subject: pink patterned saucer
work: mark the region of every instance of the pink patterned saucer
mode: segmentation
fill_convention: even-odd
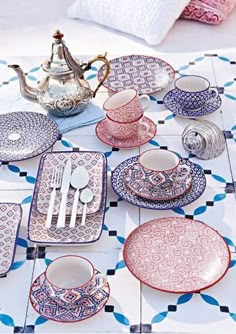
[[[33,307],[41,316],[47,319],[59,322],[71,323],[80,321],[85,320],[93,316],[103,309],[109,298],[110,292],[109,284],[107,283],[103,289],[96,291],[93,295],[89,296],[85,296],[82,303],[73,307],[68,308],[59,306],[51,296],[49,295],[47,290],[43,288],[43,284],[45,277],[45,273],[42,273],[33,283],[31,287],[30,294],[30,300]]]
[[[104,143],[110,146],[118,148],[124,148],[128,149],[131,148],[138,147],[146,143],[150,140],[156,135],[156,131],[157,131],[155,123],[150,119],[144,116],[143,119],[143,123],[146,123],[149,127],[148,131],[147,131],[145,126],[144,125],[140,125],[140,130],[138,134],[138,135],[128,139],[122,140],[112,136],[109,132],[109,129],[106,118],[100,121],[97,125],[95,130],[96,132],[97,137]]]
[[[152,288],[167,292],[176,293],[181,293],[198,292],[215,284],[224,277],[229,267],[230,261],[230,252],[226,243],[222,237],[218,232],[207,225],[199,221],[175,217],[167,217],[150,221],[143,224],[136,228],[128,237],[125,243],[123,253],[124,260],[131,273],[139,280]]]
[[[173,183],[174,180],[168,179],[168,172],[166,179],[158,179],[158,185],[156,185],[156,178],[153,185],[152,178],[149,173],[145,171],[138,162],[128,169],[128,170],[124,179],[125,185],[126,183],[127,188],[139,196],[151,200],[170,200],[179,197],[187,192],[191,188],[192,184],[192,177],[190,172],[185,181],[177,182]]]

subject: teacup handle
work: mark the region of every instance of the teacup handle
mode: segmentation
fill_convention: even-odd
[[[144,94],[140,96],[138,96],[138,97],[141,103],[143,111],[144,110],[145,110],[149,107],[150,101],[150,97],[148,95]]]
[[[179,165],[177,168],[178,173],[176,174],[176,178],[178,181],[182,181],[185,180],[187,175],[190,175],[191,171],[190,167],[184,164],[185,165]],[[180,173],[181,175],[178,174]]]
[[[210,98],[205,102],[207,103],[211,103],[215,101],[219,94],[217,89],[215,88],[211,88],[209,91]]]
[[[106,275],[98,273],[99,274],[96,274],[94,278],[97,280],[95,281],[99,280],[99,284],[97,284],[93,287],[92,288],[90,292],[90,294],[91,294],[97,291],[98,290],[102,289],[106,284],[107,283],[107,279]]]

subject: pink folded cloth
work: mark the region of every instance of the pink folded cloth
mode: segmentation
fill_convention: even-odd
[[[198,21],[210,24],[218,24],[224,21],[234,8],[236,5],[236,0],[191,0],[181,15],[181,18],[197,20]]]

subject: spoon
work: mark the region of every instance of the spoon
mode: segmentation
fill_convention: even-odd
[[[87,203],[90,203],[93,199],[94,196],[91,190],[92,189],[87,188],[83,190],[82,191],[80,196],[80,200],[83,204],[84,203],[83,209],[82,220],[81,226],[84,226],[85,224],[86,217]]]
[[[71,183],[72,187],[76,189],[76,191],[74,197],[72,211],[69,228],[70,227],[71,228],[75,227],[77,211],[78,202],[80,193],[80,189],[84,188],[88,183],[89,181],[89,175],[87,171],[84,167],[78,166],[73,172],[71,176]]]

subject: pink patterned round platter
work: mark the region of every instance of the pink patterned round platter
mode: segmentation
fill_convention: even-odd
[[[57,304],[57,302],[49,295],[48,290],[44,287],[43,283],[45,278],[45,273],[42,273],[33,283],[31,287],[30,296],[30,300],[33,307],[41,316],[47,319],[59,322],[71,323],[80,321],[85,320],[93,316],[103,309],[109,298],[110,292],[109,283],[106,284],[103,289],[97,291],[91,295],[83,297],[80,304],[73,307],[63,307]]]
[[[125,244],[123,254],[125,263],[132,274],[143,283],[155,289],[167,292],[178,293],[198,292],[215,284],[225,275],[228,269],[230,261],[230,252],[228,247],[221,235],[216,231],[207,225],[199,221],[175,217],[167,217],[150,221],[141,225],[132,232],[128,237]]]
[[[140,129],[137,135],[127,139],[119,139],[113,136],[109,133],[109,129],[106,118],[100,121],[97,125],[95,130],[96,132],[97,137],[104,143],[110,146],[118,148],[127,148],[127,149],[131,148],[138,147],[146,143],[153,138],[156,134],[156,126],[154,122],[150,119],[144,116],[143,119],[143,124],[140,125]],[[145,122],[148,127],[148,131],[146,125],[145,127]]]
[[[110,61],[110,65],[111,69],[108,78],[104,81],[103,85],[108,89],[112,91],[120,91],[129,88],[133,88],[137,90],[141,94],[148,94],[153,93],[162,89],[166,87],[173,81],[175,74],[174,70],[171,65],[164,61],[158,58],[149,56],[139,55],[129,55],[116,58]],[[100,68],[98,72],[98,79],[100,82],[104,75],[103,74],[105,70],[105,65]]]

